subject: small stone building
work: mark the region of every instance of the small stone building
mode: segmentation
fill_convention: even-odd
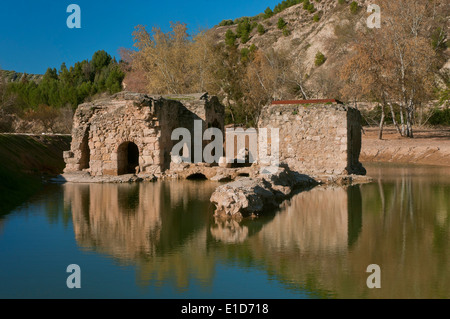
[[[66,164],[65,173],[70,173],[82,171],[88,172],[93,176],[99,176],[110,175],[114,176],[139,172],[153,174],[161,173],[170,168],[172,147],[180,141],[171,141],[172,131],[177,128],[187,128],[193,137],[194,120],[202,120],[202,131],[214,127],[224,130],[224,108],[215,96],[210,97],[206,93],[165,97],[154,97],[139,93],[121,92],[110,97],[83,104],[79,106],[75,114],[72,135],[71,150],[63,154]]]
[[[334,100],[318,100],[314,101],[278,101],[264,108],[260,117],[259,128],[279,128],[279,155],[280,163],[285,163],[293,170],[304,174],[317,175],[325,174],[336,175],[345,175],[350,174],[365,175],[366,171],[359,161],[362,140],[361,113],[356,109],[342,104]]]

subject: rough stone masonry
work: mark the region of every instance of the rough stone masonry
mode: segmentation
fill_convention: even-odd
[[[340,104],[283,104],[267,106],[263,109],[258,126],[262,128],[278,128],[280,141],[279,150],[281,163],[287,164],[292,171],[310,175],[365,175],[366,171],[359,161],[359,157],[361,150],[361,139],[362,133],[360,112],[354,108]]]
[[[270,207],[276,206],[280,201],[290,196],[295,187],[312,187],[320,181],[332,183],[333,178],[351,183],[359,179],[363,182],[368,182],[369,178],[362,179],[352,175],[365,175],[366,171],[358,160],[361,148],[361,124],[359,111],[353,108],[336,104],[321,104],[303,105],[292,103],[280,103],[268,106],[263,110],[259,124],[259,128],[279,129],[279,159],[281,166],[275,174],[269,176],[265,175],[255,179],[240,180],[218,187],[212,195],[211,200],[216,206],[215,216],[240,220],[244,217],[253,216]]]
[[[215,96],[209,97],[207,93],[166,97],[154,97],[139,93],[122,92],[113,96],[80,105],[75,113],[71,149],[63,155],[67,165],[64,173],[84,172],[93,177],[114,176],[142,173],[160,176],[170,172],[172,157],[171,150],[178,141],[171,141],[172,131],[177,128],[187,128],[192,134],[195,120],[201,120],[203,131],[212,126],[224,130],[224,107]],[[286,104],[266,106],[263,110],[258,124],[259,128],[279,128],[280,143],[279,147],[280,163],[288,167],[291,171],[312,176],[335,175],[365,175],[365,170],[359,161],[361,146],[361,128],[359,111],[347,106],[335,104]],[[194,166],[210,170],[215,168],[219,171],[221,167],[209,167],[194,164],[181,166],[188,171]],[[253,176],[257,175],[258,165],[253,165],[256,173],[247,174]],[[205,176],[209,178],[216,176],[209,171]],[[188,176],[179,172],[177,176]]]
[[[174,129],[181,127],[193,132],[194,120],[202,120],[202,131],[215,126],[223,131],[224,125],[224,108],[219,102],[217,97],[210,97],[206,94],[199,94],[165,97],[152,97],[144,94],[121,92],[110,97],[79,105],[75,114],[72,135],[71,150],[63,154],[66,164],[65,173],[86,172],[93,176],[113,176],[142,173],[153,174],[160,174],[170,168],[172,147],[178,142],[171,140],[171,135]]]

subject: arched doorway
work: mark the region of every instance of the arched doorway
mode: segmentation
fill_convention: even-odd
[[[189,175],[187,178],[187,180],[207,180],[207,178],[204,174],[200,173],[196,173]]]
[[[118,175],[131,174],[136,174],[136,167],[139,166],[139,150],[136,144],[132,142],[125,142],[120,145],[118,149]]]

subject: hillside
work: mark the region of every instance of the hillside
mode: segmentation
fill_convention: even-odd
[[[316,10],[313,14],[307,10],[303,9],[303,3],[298,4],[288,8],[266,20],[261,16],[249,18],[253,21],[258,21],[265,29],[265,34],[259,34],[256,28],[251,32],[249,41],[243,44],[238,41],[240,50],[245,47],[249,47],[253,44],[260,48],[273,48],[277,50],[288,50],[291,57],[297,57],[301,56],[304,61],[309,64],[309,70],[314,64],[314,57],[317,51],[321,51],[325,53],[330,53],[326,45],[327,40],[334,35],[334,27],[339,24],[344,24],[351,19],[354,21],[361,16],[351,16],[348,4],[343,5],[339,5],[337,1],[325,0],[318,3],[314,1],[314,6]],[[230,26],[220,26],[213,28],[218,42],[224,41],[226,31],[230,29],[236,32],[237,24]],[[287,24],[286,26],[290,33],[289,35],[283,35],[283,31],[277,27],[277,22],[281,17]],[[316,22],[312,19],[317,13],[320,17],[320,21]],[[237,23],[240,19],[235,20]]]
[[[8,83],[13,83],[20,82],[25,74],[23,73],[12,71],[4,70],[0,70],[0,78],[2,78]],[[26,74],[28,80],[33,82],[38,83],[42,80],[43,76],[44,75],[38,74]]]
[[[287,8],[269,18],[264,17],[264,13],[254,17],[247,17],[251,25],[251,31],[247,42],[242,44],[242,39],[237,39],[236,43],[240,50],[254,46],[264,50],[272,48],[277,51],[286,53],[289,61],[298,61],[303,75],[307,78],[314,97],[336,97],[337,87],[337,68],[342,62],[349,49],[349,43],[355,35],[355,31],[364,27],[368,16],[367,7],[372,2],[364,0],[352,1],[324,0],[313,1],[302,0],[302,2]],[[224,43],[227,31],[231,30],[236,34],[238,27],[238,23],[246,17],[233,20],[226,20],[211,30],[217,43]],[[439,67],[450,70],[450,48],[443,53],[444,59]],[[319,66],[315,65],[316,53],[323,53],[325,62]],[[286,24],[285,30],[278,27],[278,22],[281,17]],[[359,5],[356,10],[352,10],[351,2],[355,2]],[[258,31],[257,24],[261,24],[264,29],[264,33]],[[313,5],[314,9],[305,9],[308,5]],[[328,92],[331,96],[325,96]]]
[[[64,167],[62,152],[69,149],[71,140],[70,136],[26,135],[20,135],[0,134],[0,217],[7,213],[17,205],[37,191],[42,187],[41,179],[41,175],[55,175],[61,173]]]

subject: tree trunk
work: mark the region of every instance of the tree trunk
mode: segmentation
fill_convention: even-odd
[[[381,118],[379,128],[379,139],[382,140],[383,134],[383,130],[385,118],[385,114],[384,107],[382,104],[381,108],[382,112],[381,114]]]
[[[405,135],[409,138],[414,138],[413,130],[412,126],[414,125],[412,123],[414,114],[413,116],[414,111],[413,107],[408,107],[407,110],[407,135]]]
[[[401,106],[400,109],[401,128],[400,136],[401,134],[401,136],[405,136],[405,131],[406,131],[405,127],[405,123],[403,110],[403,106]]]
[[[392,117],[394,126],[396,127],[398,133],[401,135],[401,130],[396,120],[396,118],[395,113],[393,108],[392,103],[388,103],[388,105],[389,105]]]
[[[228,102],[228,108],[230,112],[230,116],[231,114],[233,124],[236,124],[234,115],[233,110],[230,104]]]

